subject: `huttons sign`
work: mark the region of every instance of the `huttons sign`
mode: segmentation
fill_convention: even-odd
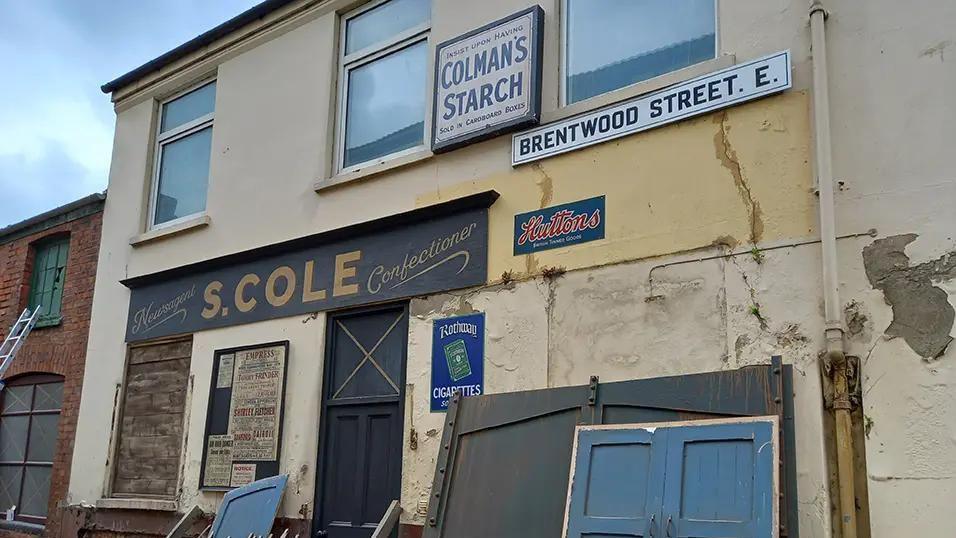
[[[528,254],[537,251],[565,247],[580,243],[604,239],[606,216],[604,196],[587,199],[516,215],[514,225],[514,255]]]
[[[512,165],[516,166],[618,138],[783,91],[791,87],[791,64],[789,50],[774,54],[693,79],[666,89],[591,112],[515,134],[512,141]]]
[[[257,257],[255,251],[246,252],[243,261],[223,267],[192,272],[165,280],[161,278],[139,286],[132,284],[126,340],[136,341],[337,308],[414,296],[482,284],[487,279],[487,209],[479,208],[400,227],[382,226],[385,231],[291,250],[283,253]]]
[[[446,150],[538,122],[540,117],[540,101],[541,57],[543,45],[543,9],[535,6],[438,45],[436,50],[435,87],[435,116],[433,124],[433,151]]]

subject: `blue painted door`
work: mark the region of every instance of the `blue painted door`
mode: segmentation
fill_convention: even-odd
[[[566,536],[575,538],[632,537],[654,536],[654,526],[659,523],[664,469],[664,447],[653,446],[653,432],[643,429],[581,429],[578,434],[574,468],[569,498],[569,512]]]
[[[765,538],[775,536],[774,506],[776,501],[774,467],[776,460],[774,441],[775,422],[769,420],[696,425],[662,426],[655,428],[583,428],[578,430],[578,449],[575,458],[569,495],[566,530],[566,538],[656,537],[679,538]]]
[[[269,535],[288,479],[288,475],[280,475],[263,479],[227,492],[214,520],[210,534],[210,538],[244,538],[251,535],[264,537]]]
[[[773,510],[776,499],[774,485],[774,467],[776,459],[773,440],[775,423],[767,421],[698,426],[687,426],[662,429],[667,442],[667,456],[663,505],[665,536],[677,538],[715,538],[719,537],[760,538],[774,536]]]

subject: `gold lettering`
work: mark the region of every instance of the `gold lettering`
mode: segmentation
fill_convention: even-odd
[[[268,278],[265,293],[267,300],[272,306],[279,307],[285,305],[291,298],[294,293],[296,284],[296,278],[294,270],[290,267],[286,266],[280,266],[273,271]],[[275,289],[276,281],[281,278],[286,279],[286,286],[282,295],[276,295]]]
[[[357,272],[355,266],[347,266],[346,264],[359,261],[361,258],[361,251],[353,251],[336,255],[333,283],[333,296],[335,297],[357,293],[359,288],[357,284],[345,284],[345,279],[355,277]]]
[[[203,318],[210,319],[219,314],[222,304],[221,297],[218,295],[224,285],[218,281],[213,281],[208,284],[204,292],[204,299],[208,306],[204,307],[201,313]]]
[[[305,265],[305,279],[303,289],[303,294],[302,299],[303,303],[326,299],[326,289],[312,290],[314,269],[314,260],[308,260]]]
[[[262,280],[255,274],[245,274],[240,280],[236,287],[234,299],[236,306],[241,312],[247,312],[251,310],[256,306],[257,301],[254,297],[247,300],[244,297],[244,290],[249,285],[257,286]]]

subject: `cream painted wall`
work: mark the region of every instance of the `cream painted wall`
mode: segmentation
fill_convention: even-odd
[[[209,512],[214,512],[222,499],[223,493],[197,492],[204,447],[205,422],[214,351],[221,349],[284,340],[290,341],[286,378],[286,405],[284,409],[280,472],[289,475],[289,481],[280,508],[280,515],[292,518],[301,517],[298,510],[305,504],[311,506],[314,496],[314,484],[320,411],[325,334],[325,316],[304,316],[212,330],[195,334],[193,340],[191,374],[192,396],[187,417],[187,440],[182,477],[182,490],[179,497],[180,507],[196,505]]]
[[[808,0],[719,0],[720,51],[742,61],[786,48],[794,55],[794,88],[786,94],[512,170],[507,135],[316,193],[311,185],[328,174],[335,76],[335,11],[357,4],[351,0],[294,4],[290,10],[312,5],[287,24],[220,50],[210,45],[207,59],[184,60],[118,103],[116,133],[94,301],[87,366],[68,502],[94,501],[106,494],[115,395],[123,376],[128,293],[119,280],[374,218],[491,187],[503,195],[492,208],[489,281],[511,272],[517,283],[413,301],[409,336],[408,395],[402,500],[406,521],[422,521],[415,511],[430,482],[441,417],[427,412],[430,319],[474,308],[488,313],[488,391],[501,391],[581,383],[594,372],[609,380],[738,367],[781,353],[796,369],[801,536],[831,536],[816,355],[823,347],[818,245],[785,246],[816,239],[816,209],[810,155]],[[948,96],[956,85],[952,31],[956,4],[940,0],[902,9],[891,1],[827,0],[833,129],[839,234],[920,234],[907,251],[914,265],[956,250],[956,175],[949,146],[956,137],[956,110]],[[852,354],[863,357],[864,407],[872,426],[867,446],[873,536],[954,536],[956,531],[946,503],[956,495],[955,346],[934,361],[922,360],[904,341],[883,335],[894,313],[867,279],[860,252],[873,238],[862,236],[839,240],[841,301],[859,304],[864,328],[847,339]],[[128,240],[144,230],[154,100],[214,71],[219,76],[208,201],[209,227],[133,248]],[[211,511],[219,495],[196,493],[211,355],[215,348],[289,337],[296,390],[289,406],[301,417],[317,415],[323,328],[323,316],[304,325],[298,317],[200,333],[194,339],[192,398],[181,507],[197,502]],[[608,195],[608,239],[522,258],[511,256],[511,227],[514,213],[600,194]],[[286,426],[282,465],[294,478],[281,512],[293,518],[312,495],[318,417]],[[527,6],[528,2],[434,0],[432,44]],[[546,34],[544,112],[557,113],[559,73],[558,1],[544,0]],[[752,238],[767,252],[760,265],[749,255],[699,262],[698,258],[726,253],[728,243],[745,252]],[[551,282],[534,276],[549,265],[572,270]],[[956,284],[943,278],[936,283],[956,306]],[[749,312],[755,300],[768,323],[763,328]],[[759,203],[761,231],[752,226],[751,213]],[[407,449],[414,429],[419,449]]]

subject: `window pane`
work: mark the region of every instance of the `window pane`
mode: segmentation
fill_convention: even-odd
[[[391,0],[347,21],[346,44],[346,54],[350,54],[393,37],[401,32],[412,28],[430,20],[430,0]]]
[[[158,191],[155,210],[154,225],[203,211],[205,207],[211,148],[212,127],[208,127],[185,137],[163,145],[162,149]]]
[[[0,466],[0,511],[4,511],[15,505],[19,504],[19,497],[22,473],[23,468],[18,466]]]
[[[31,404],[34,386],[32,385],[23,385],[19,386],[13,386],[7,387],[2,391],[3,404],[2,413],[29,411],[31,408]]]
[[[161,132],[170,130],[213,112],[215,103],[216,83],[212,82],[163,105],[162,109]]]
[[[567,102],[571,103],[607,92],[715,57],[715,0],[567,0]]]
[[[38,410],[45,410],[60,409],[62,400],[63,390],[63,382],[49,383],[36,385],[36,394],[33,409]]]
[[[38,305],[45,305],[43,294],[45,289],[45,281],[47,273],[46,267],[49,262],[50,253],[48,249],[41,246],[35,248],[29,303],[31,310]]]
[[[32,425],[30,429],[27,461],[36,462],[52,462],[55,450],[55,446],[57,438],[57,429],[59,418],[59,414],[52,414],[48,415],[34,415],[32,418]]]
[[[425,40],[350,71],[347,102],[345,168],[357,164],[420,145],[423,141],[425,103],[426,59],[427,45]]]
[[[0,461],[24,461],[29,420],[29,416],[6,416],[0,419]]]
[[[25,470],[21,503],[18,511],[23,514],[28,515],[44,517],[47,515],[51,472],[52,468],[45,466],[41,467],[33,466],[27,466]]]

